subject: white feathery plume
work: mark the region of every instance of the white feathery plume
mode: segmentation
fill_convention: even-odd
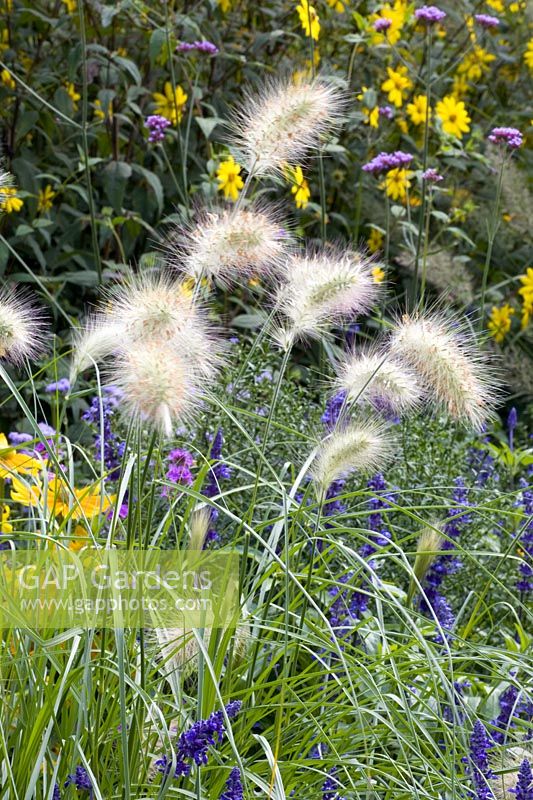
[[[123,340],[123,331],[119,326],[114,324],[101,313],[88,318],[83,327],[73,332],[72,340],[72,353],[70,367],[70,380],[72,384],[78,375],[96,363],[100,362],[117,351]]]
[[[338,428],[327,438],[323,441],[319,449],[312,469],[313,477],[321,492],[326,492],[331,483],[345,475],[355,471],[364,474],[371,473],[382,469],[393,453],[393,442],[387,426],[383,422],[371,418],[362,422],[353,422],[346,426]]]
[[[24,290],[13,287],[5,287],[0,290],[0,357],[14,364],[20,364],[26,358],[34,358],[45,350],[47,330],[45,324],[45,315],[43,309],[35,305],[29,294]]]
[[[133,277],[128,283],[112,290],[102,307],[102,311],[89,319],[83,330],[75,335],[70,375],[74,377],[93,363],[98,362],[110,355],[132,350],[138,345],[160,344],[176,351],[188,364],[188,370],[211,379],[221,363],[222,342],[214,335],[213,328],[206,319],[206,314],[193,300],[191,291],[181,282],[159,274]]]
[[[380,291],[379,287],[373,280],[370,267],[372,262],[364,255],[353,250],[337,251],[320,250],[313,253],[292,256],[287,260],[285,282],[278,291],[277,308],[286,319],[275,334],[275,338],[285,346],[297,338],[320,335],[329,326],[340,323],[346,318],[365,312],[373,305]]]
[[[244,281],[253,276],[264,278],[280,272],[292,242],[290,235],[270,211],[251,208],[231,209],[221,208],[203,212],[196,224],[183,233],[179,232],[171,238],[169,245],[172,265],[197,281],[205,277],[213,280],[223,287]]]
[[[180,282],[173,280],[160,272],[150,274],[132,275],[126,283],[113,287],[104,303],[103,312],[109,320],[123,329],[129,341],[133,342],[159,339],[164,342],[170,342],[178,332],[183,332],[196,314],[190,290]]]
[[[174,280],[163,274],[157,273],[132,277],[128,284],[117,288],[111,295],[107,304],[107,319],[123,331],[123,349],[133,348],[137,343],[160,343],[176,350],[183,359],[189,361],[189,368],[210,379],[221,364],[221,342],[216,338],[203,310],[194,301],[191,289],[178,280]]]
[[[411,317],[406,315],[395,326],[392,333],[390,349],[392,354],[408,364],[417,374],[424,388],[432,399],[447,410],[450,415],[475,430],[480,430],[487,419],[493,416],[497,398],[495,390],[495,370],[478,346],[473,334],[453,320],[436,313]]]
[[[296,164],[311,149],[318,145],[321,137],[326,131],[339,123],[344,101],[341,91],[320,77],[308,82],[279,81],[266,86],[260,91],[249,95],[243,108],[237,112],[237,119],[234,125],[235,133],[235,145],[244,158],[247,171],[255,176],[282,169],[287,163]]]
[[[422,391],[414,372],[384,351],[377,350],[365,352],[352,352],[346,356],[339,366],[338,376],[336,382],[338,388],[346,392],[347,402],[368,402],[378,410],[385,409],[395,414],[401,414],[416,407],[420,403]]]
[[[168,437],[172,436],[175,426],[191,416],[198,404],[201,393],[198,375],[190,365],[190,361],[167,344],[153,341],[147,344],[139,343],[121,352],[109,373],[110,383],[122,390],[124,394],[121,408],[127,420],[139,420]]]
[[[9,193],[4,190],[12,185],[12,177],[10,173],[5,171],[0,168],[0,203],[2,203],[7,197]]]

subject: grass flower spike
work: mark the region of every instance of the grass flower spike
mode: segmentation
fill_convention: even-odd
[[[427,393],[454,418],[461,421],[475,430],[480,430],[484,422],[492,416],[496,398],[494,390],[494,371],[478,347],[473,335],[441,316],[433,315],[412,317],[406,316],[396,326],[392,335],[391,352],[411,367],[419,377]]]
[[[282,171],[286,164],[296,165],[309,150],[317,146],[323,134],[338,123],[342,109],[342,94],[337,88],[321,79],[316,79],[310,82],[293,82],[285,81],[268,85],[257,95],[249,96],[244,107],[240,112],[235,127],[235,144],[243,154],[248,172],[259,175],[275,171]]]
[[[357,353],[353,352],[347,356],[340,366],[337,382],[338,388],[345,391],[348,401],[367,401],[377,408],[400,414],[417,406],[421,401],[422,390],[413,371],[383,352]]]
[[[172,265],[197,281],[205,277],[212,279],[223,287],[244,281],[251,277],[267,277],[281,271],[291,240],[289,235],[272,214],[262,210],[248,209],[221,209],[205,212],[196,225],[184,233],[175,235],[169,244],[170,258]]]
[[[277,340],[286,345],[296,338],[321,335],[328,326],[342,322],[345,318],[368,311],[375,301],[379,293],[379,287],[373,279],[370,260],[358,252],[349,250],[342,252],[323,250],[301,256],[296,255],[289,258],[286,267],[286,280],[278,293],[278,309],[288,322],[276,334]]]
[[[43,311],[35,305],[26,292],[17,288],[2,288],[0,292],[0,359],[4,359],[14,364],[20,364],[26,358],[33,359],[45,350],[46,336]]]
[[[392,440],[386,425],[374,419],[370,419],[361,423],[353,423],[346,427],[337,429],[331,436],[323,441],[316,458],[313,469],[313,477],[321,492],[325,492],[332,483],[342,477],[354,471],[363,474],[371,474],[378,470],[382,470],[392,453]]]
[[[194,302],[191,293],[183,283],[160,273],[149,275],[134,276],[128,283],[113,290],[104,306],[104,310],[96,322],[92,322],[85,338],[81,338],[74,361],[83,366],[90,354],[96,362],[98,353],[105,355],[109,352],[132,349],[138,344],[167,345],[175,349],[185,358],[189,359],[190,367],[194,372],[208,377],[213,375],[220,365],[220,344],[216,339],[204,313]]]

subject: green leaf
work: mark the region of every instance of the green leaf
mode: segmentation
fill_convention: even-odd
[[[163,209],[164,195],[163,187],[159,177],[154,173],[150,171],[138,164],[133,164],[132,167],[133,171],[141,176],[149,185],[155,195],[160,215]]]
[[[138,68],[134,62],[129,59],[119,56],[113,55],[113,62],[118,64],[131,75],[136,84],[139,85],[142,83],[142,79],[141,74]]]
[[[213,131],[217,125],[225,121],[217,117],[195,117],[196,121],[198,125],[202,131],[206,139],[209,139]]]
[[[153,67],[166,42],[166,32],[162,29],[155,29],[150,38],[149,51],[150,65]]]
[[[107,165],[103,171],[103,177],[104,185],[107,197],[113,207],[114,213],[120,213],[122,207],[126,184],[132,173],[132,167],[124,161],[112,161]]]

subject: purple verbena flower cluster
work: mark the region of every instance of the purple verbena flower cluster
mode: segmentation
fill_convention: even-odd
[[[379,115],[384,117],[388,119],[392,119],[394,115],[394,111],[392,107],[387,105],[379,107]]]
[[[45,438],[49,448],[52,449],[57,445],[57,431],[51,426],[44,422],[39,422],[38,427],[41,433]],[[35,439],[34,435],[26,433],[20,433],[15,431],[8,434],[9,442],[14,446],[27,443]],[[23,450],[31,455],[38,457],[48,458],[45,444],[41,441],[37,441],[33,446],[32,450]]]
[[[188,730],[181,733],[178,739],[176,751],[176,764],[174,778],[190,774],[191,762],[199,766],[207,764],[209,747],[214,746],[222,742],[225,732],[225,719],[222,711],[215,711],[206,719],[195,722]],[[225,709],[228,717],[232,720],[239,712],[242,705],[240,701],[232,701],[226,705]],[[172,761],[166,755],[155,762],[159,771],[166,775],[170,770]]]
[[[220,796],[220,800],[243,800],[243,796],[244,796],[240,770],[238,768],[234,768],[231,772],[225,786],[224,792]]]
[[[474,14],[474,20],[483,27],[488,28],[496,28],[500,25],[500,20],[496,17],[490,15],[484,14]]]
[[[488,781],[492,780],[495,776],[490,767],[489,755],[488,755],[491,745],[486,729],[480,720],[476,720],[470,740],[470,757],[469,761],[470,765],[469,773],[475,791],[471,796],[477,800],[489,800],[495,796]]]
[[[439,174],[435,168],[429,168],[422,173],[422,178],[426,181],[433,183],[439,182],[443,180],[443,176]]]
[[[184,42],[177,45],[176,50],[177,53],[182,53],[194,51],[211,56],[217,55],[220,49],[214,44],[206,40],[198,40],[191,43]]]
[[[145,125],[149,131],[148,141],[151,143],[155,143],[163,141],[165,137],[165,131],[171,124],[171,122],[163,116],[155,114],[157,115],[150,115],[146,118]]]
[[[192,485],[194,478],[191,469],[195,462],[193,455],[187,450],[183,448],[174,448],[169,453],[167,459],[169,467],[166,473],[166,478],[169,483],[177,486],[182,485],[188,486]],[[162,497],[169,497],[172,491],[173,486],[164,486],[161,493]]]
[[[392,153],[381,152],[370,161],[363,166],[362,170],[368,173],[376,174],[382,172],[409,165],[413,159],[412,155],[399,150]]]
[[[523,144],[523,135],[518,129],[510,127],[495,127],[488,136],[489,141],[494,144],[502,144],[507,146],[512,149],[517,149]]]
[[[443,20],[447,16],[445,12],[435,6],[429,5],[425,5],[414,11],[415,20],[429,24],[434,24]]]
[[[125,441],[120,441],[112,429],[112,418],[122,399],[122,392],[116,387],[111,385],[104,387],[102,395],[93,397],[90,406],[82,416],[85,421],[95,426],[97,430],[94,437],[95,456],[99,462],[103,453],[103,462],[109,473],[107,478],[114,480],[118,478],[125,449]]]
[[[376,32],[383,32],[389,29],[392,24],[392,20],[388,18],[384,17],[379,17],[381,18],[376,19],[373,26]]]

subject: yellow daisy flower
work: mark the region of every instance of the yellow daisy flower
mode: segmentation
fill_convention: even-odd
[[[13,530],[13,526],[9,522],[10,513],[10,509],[8,505],[3,505],[0,525],[0,532],[3,534],[10,534]]]
[[[524,61],[530,70],[533,71],[533,36],[528,42],[524,56]]]
[[[372,274],[374,283],[379,284],[385,279],[386,272],[379,266],[377,266],[372,269],[371,274]]]
[[[11,495],[11,500],[25,506],[45,505],[51,515],[65,517],[71,516],[74,520],[83,517],[92,518],[109,510],[116,499],[115,496],[103,497],[91,487],[71,490],[67,483],[61,478],[54,476],[49,480],[46,490],[40,480],[31,485],[22,483],[19,479],[13,477]]]
[[[291,192],[294,196],[295,203],[297,208],[304,209],[308,204],[310,196],[311,195],[308,182],[304,177],[302,169],[300,166],[296,166],[291,172],[290,176],[293,183],[291,188]]]
[[[8,69],[3,69],[0,73],[0,78],[3,85],[7,88],[11,90],[16,90],[16,83]]]
[[[300,4],[296,7],[300,20],[302,28],[307,36],[311,36],[316,41],[318,40],[320,32],[320,20],[315,8],[309,4],[308,0],[301,0]]]
[[[328,5],[332,8],[338,13],[344,13],[345,9],[345,7],[344,3],[339,0],[327,0]]]
[[[501,343],[504,339],[506,335],[510,330],[511,326],[511,317],[514,313],[514,309],[508,304],[504,304],[502,307],[493,306],[492,308],[489,322],[487,327],[493,337],[495,338],[496,342]]]
[[[38,205],[37,209],[39,213],[42,213],[48,211],[52,208],[53,204],[53,200],[56,194],[53,190],[51,185],[46,185],[44,189],[39,190],[38,197]]]
[[[167,81],[164,85],[164,94],[156,92],[152,95],[156,107],[155,112],[169,121],[175,126],[182,120],[183,112],[188,96],[183,90],[181,86],[177,85],[174,93],[171,82]]]
[[[416,95],[411,103],[407,104],[406,111],[413,124],[417,126],[424,125],[428,114],[428,103],[426,95],[420,94],[421,95]],[[431,115],[431,108],[429,111],[429,118]]]
[[[228,159],[221,163],[217,169],[216,176],[219,182],[218,190],[223,191],[226,199],[237,200],[239,192],[243,187],[244,183],[240,175],[241,170],[241,166],[235,162],[233,157],[229,155]]]
[[[481,79],[485,73],[489,71],[490,65],[495,59],[495,55],[489,53],[483,48],[478,46],[474,46],[473,50],[458,64],[457,71],[459,75],[464,74],[467,80],[475,82]]]
[[[0,479],[10,478],[16,475],[37,475],[41,468],[41,462],[25,453],[19,451],[9,445],[5,435],[0,433]]]
[[[406,198],[407,190],[411,187],[411,182],[409,179],[413,173],[405,169],[401,168],[395,168],[386,172],[385,180],[380,185],[381,188],[385,188],[387,196],[394,200],[398,200],[402,201]]]
[[[444,132],[461,139],[464,133],[469,133],[471,119],[468,114],[465,105],[463,101],[458,101],[453,95],[448,95],[436,104],[436,113],[441,121]]]
[[[20,211],[23,206],[23,200],[16,196],[17,190],[15,187],[11,187],[3,187],[1,193],[2,200],[0,202],[0,210],[8,214]]]
[[[381,84],[381,89],[388,93],[388,100],[397,107],[401,107],[403,103],[403,96],[405,92],[412,88],[413,84],[407,74],[408,70],[406,66],[400,65],[395,71],[392,67],[387,67],[388,78]]]
[[[371,253],[375,253],[382,248],[383,240],[383,236],[382,232],[374,228],[373,228],[367,240],[367,246]]]

